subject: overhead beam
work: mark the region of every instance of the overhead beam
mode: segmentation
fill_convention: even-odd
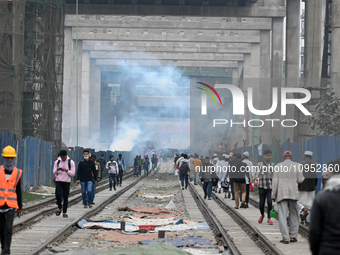
[[[251,53],[251,43],[212,43],[214,42],[206,43],[177,42],[152,42],[134,41],[136,42],[128,41],[84,41],[83,46],[83,50],[100,51],[132,51],[155,52],[174,52],[207,53]]]
[[[171,29],[175,28],[180,29],[198,29],[221,30],[271,30],[272,23],[270,18],[241,18],[211,17],[208,18],[204,17],[184,17],[168,16],[164,17],[160,16],[150,16],[146,17],[140,16],[117,16],[112,15],[108,16],[90,15],[80,15],[78,18],[78,27],[90,27],[113,28],[126,28],[130,29],[134,28],[151,29]],[[76,15],[66,15],[65,20],[65,27],[72,27],[76,26]]]
[[[76,33],[76,28],[72,26],[72,38],[76,40],[76,34],[78,34],[78,40],[93,40],[116,41],[165,41],[202,42],[235,42],[260,42],[260,31],[255,30],[225,30],[221,35],[221,31],[213,30],[196,30],[192,29],[183,31],[179,29],[169,29],[166,34],[162,33],[162,29],[154,29],[150,30],[142,29],[124,29],[120,28],[114,29],[93,28],[83,27],[78,29],[78,33]]]
[[[220,62],[214,61],[183,61],[161,60],[128,60],[120,59],[122,60],[116,59],[117,60],[107,59],[96,59],[96,65],[104,66],[109,65],[117,66],[118,65],[130,65],[153,66],[165,66],[190,67],[212,67],[233,68],[237,68],[238,66],[238,61],[218,61]]]
[[[248,6],[204,6],[182,5],[127,5],[95,4],[79,4],[78,12],[79,14],[112,15],[123,15],[162,16],[166,15],[175,16],[193,16],[216,17],[285,17],[286,14],[285,1],[276,1],[277,5],[273,5],[271,1],[264,1],[262,6],[255,4]],[[66,4],[66,14],[76,14],[76,4]]]
[[[101,59],[125,59],[148,60],[179,60],[202,61],[243,61],[243,54],[232,54],[210,53],[161,53],[155,52],[157,53],[147,52],[149,53],[141,52],[125,52],[103,51],[90,51],[90,58]]]

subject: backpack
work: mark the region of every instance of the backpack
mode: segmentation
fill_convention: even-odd
[[[68,159],[68,165],[70,171],[71,169],[71,159]],[[59,167],[60,161],[59,159],[57,163],[57,169]]]
[[[68,163],[69,171],[71,168],[71,158],[70,160],[69,158]],[[53,178],[53,182],[55,182],[55,180],[57,176],[58,175],[54,175]],[[59,168],[60,160],[58,160],[57,164],[57,168]]]
[[[183,162],[179,169],[180,174],[183,175],[187,175],[187,174],[190,170],[190,169],[187,162]]]

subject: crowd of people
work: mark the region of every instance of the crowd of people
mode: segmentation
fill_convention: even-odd
[[[149,172],[150,169],[155,170],[157,166],[159,161],[159,157],[155,154],[152,154],[151,157],[151,163],[148,155],[145,155],[143,159],[141,155],[136,155],[136,156],[133,163],[134,170],[133,168],[133,176],[136,177],[140,176],[141,174],[142,168],[144,172],[144,176],[148,178]]]
[[[321,181],[323,190],[315,198],[315,192],[318,182],[317,173],[320,165],[312,161],[313,151],[304,151],[304,158],[299,163],[292,161],[293,155],[291,151],[284,151],[283,156],[283,161],[277,164],[271,163],[272,152],[266,149],[263,153],[263,161],[254,165],[249,159],[249,152],[224,154],[220,160],[215,152],[212,158],[196,155],[176,154],[174,158],[174,166],[180,177],[182,190],[187,189],[189,179],[191,175],[195,186],[200,179],[203,183],[204,199],[211,200],[212,191],[224,194],[224,198],[235,200],[235,209],[248,208],[250,190],[258,189],[260,215],[257,223],[262,224],[265,218],[265,204],[267,204],[267,224],[272,225],[271,213],[273,205],[276,201],[278,213],[287,217],[279,217],[279,226],[282,237],[281,243],[286,244],[297,242],[299,223],[305,224],[310,230],[309,242],[312,254],[338,254],[340,250],[340,224],[337,220],[340,210],[336,205],[340,202],[340,160],[330,162],[323,168]]]
[[[313,152],[305,151],[303,160],[299,163],[292,161],[293,155],[290,151],[283,152],[283,162],[275,164],[271,161],[272,152],[266,149],[263,154],[263,161],[254,165],[249,158],[249,152],[223,154],[221,160],[215,153],[212,158],[203,156],[182,154],[175,156],[174,161],[175,168],[180,177],[182,190],[188,189],[189,176],[193,178],[194,185],[198,185],[199,180],[203,183],[204,199],[211,200],[212,192],[223,193],[225,199],[235,200],[235,209],[248,208],[250,190],[258,188],[260,215],[258,221],[261,225],[265,217],[265,206],[267,202],[267,224],[272,225],[271,214],[273,202],[276,202],[279,215],[279,226],[282,236],[281,243],[286,244],[297,242],[299,222],[305,224],[310,228],[309,237],[310,248],[313,255],[320,254],[338,254],[340,250],[340,224],[338,220],[340,197],[340,159],[330,162],[322,170],[322,191],[315,196],[315,191],[319,180],[316,174],[319,165],[313,161]],[[54,162],[53,171],[56,190],[56,197],[58,208],[56,216],[68,217],[67,212],[69,191],[72,177],[76,176],[77,184],[80,184],[84,208],[91,208],[94,204],[97,183],[101,181],[103,174],[102,170],[107,169],[109,176],[109,191],[122,186],[122,178],[126,169],[126,163],[121,153],[115,161],[113,154],[107,163],[103,155],[98,159],[87,150],[83,150],[83,159],[78,165],[77,170],[73,160],[68,157],[66,150],[61,150],[56,161]],[[8,146],[3,149],[3,164],[0,168],[0,234],[2,254],[10,254],[10,248],[12,237],[13,220],[16,212],[20,215],[22,211],[21,170],[16,168],[16,152],[13,147]],[[136,156],[133,164],[135,177],[140,176],[143,167],[144,176],[148,177],[149,170],[157,167],[159,159],[156,154],[152,154],[151,161],[148,156]]]

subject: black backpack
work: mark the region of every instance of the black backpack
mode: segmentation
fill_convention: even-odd
[[[180,174],[183,175],[187,175],[187,174],[190,170],[189,166],[188,166],[187,162],[183,162],[179,169]]]
[[[70,171],[71,169],[71,159],[68,159],[68,165]],[[57,168],[59,168],[60,160],[58,160],[57,164]]]

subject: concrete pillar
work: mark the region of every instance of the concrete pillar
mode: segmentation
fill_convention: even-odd
[[[232,83],[233,85],[237,85],[239,79],[239,75],[238,68],[233,68],[232,71]]]
[[[304,62],[304,87],[320,87],[321,68],[322,58],[321,60],[322,44],[321,32],[322,16],[322,0],[309,0],[305,2],[305,23]],[[335,14],[333,10],[332,15]]]
[[[79,125],[80,123],[79,129],[80,133],[79,140],[79,144],[84,147],[88,146],[88,141],[90,133],[89,134],[90,117],[89,119],[90,99],[90,52],[88,51],[83,51],[82,56],[82,66],[81,73],[82,77],[81,88],[80,101],[79,99],[80,114]]]
[[[282,86],[283,78],[283,18],[272,18],[272,76],[272,87],[277,87],[279,92]],[[270,144],[273,137],[274,137],[278,140],[282,140],[281,119],[281,113],[279,105],[276,111],[271,115],[271,119],[276,119],[280,121],[274,121],[273,128],[272,126],[271,131]]]
[[[66,145],[70,145],[71,139],[71,113],[72,115],[71,109],[71,105],[74,98],[71,97],[72,85],[72,47],[72,27],[65,27],[64,32],[64,60],[63,93],[63,111],[62,120],[63,118],[62,127],[62,140]]]
[[[272,95],[271,91],[272,91],[270,78],[271,76],[270,43],[271,39],[269,30],[261,30],[260,33],[260,46],[259,69],[259,84],[260,84],[259,88],[261,97],[264,100],[259,100],[259,109],[263,110],[270,109],[271,105],[271,99]],[[258,116],[258,118],[265,122],[264,126],[259,128],[259,143],[262,142],[266,144],[270,144],[270,140],[271,134],[270,136],[271,129],[269,123],[266,122],[265,119],[268,119],[269,116]]]
[[[245,109],[244,113],[246,113],[242,116],[238,115],[237,116],[233,116],[233,122],[238,122],[243,123],[244,119],[246,123],[245,126],[242,124],[236,124],[231,127],[231,142],[230,146],[232,149],[237,142],[237,144],[238,148],[239,147],[243,145],[243,140],[247,140],[246,144],[250,145],[251,141],[248,139],[252,136],[250,136],[250,131],[247,125],[247,121],[250,119],[248,107],[246,106],[247,98],[247,89],[250,85],[251,87],[252,78],[251,80],[252,74],[252,61],[251,54],[244,54],[243,71],[243,89],[242,89],[245,96],[245,106],[244,104]]]
[[[71,104],[72,107],[70,109],[71,117],[70,121],[71,131],[71,136],[70,145],[72,146],[76,146],[77,144],[77,132],[78,132],[79,142],[80,140],[80,113],[81,115],[80,108],[81,95],[82,85],[81,87],[82,81],[82,40],[78,40],[78,53],[76,50],[76,40],[73,40],[72,68],[71,70],[72,74],[72,78],[71,99],[72,99]],[[77,129],[77,108],[76,101],[77,93],[76,95],[77,87],[78,86],[78,119],[79,117],[78,124],[78,131]],[[78,54],[78,84],[76,82],[76,68],[77,64],[76,61],[76,57]]]
[[[339,47],[340,37],[340,2],[338,1],[333,1],[332,4],[332,36],[331,53],[332,51],[331,60],[331,85],[333,90],[331,91],[335,92],[336,95],[339,99],[340,93],[340,51]]]
[[[250,86],[253,90],[252,98],[253,100],[253,105],[255,109],[260,109],[260,101],[262,101],[263,100],[258,100],[261,96],[260,86],[259,79],[260,67],[259,69],[260,59],[260,44],[251,44],[251,79]],[[250,127],[249,126],[251,146],[252,145],[258,144],[259,140],[259,129],[263,128],[262,127],[258,128],[259,127]],[[258,119],[258,115],[253,114],[249,111],[249,119]],[[258,122],[251,122],[251,125],[254,126],[260,125],[260,123]]]
[[[100,108],[101,87],[101,72],[100,67],[95,65],[95,59],[91,59],[90,62],[90,106],[89,113],[90,123],[91,123],[89,128],[90,134],[94,139],[95,139],[99,138],[100,124]]]
[[[285,85],[287,87],[299,87],[299,68],[300,46],[300,0],[287,0],[286,32],[286,62]],[[297,141],[299,132],[299,126],[293,128],[284,128],[285,138],[284,140],[290,139],[290,141]],[[299,110],[293,105],[287,105],[287,115],[284,117],[287,119],[293,119],[299,122]]]

